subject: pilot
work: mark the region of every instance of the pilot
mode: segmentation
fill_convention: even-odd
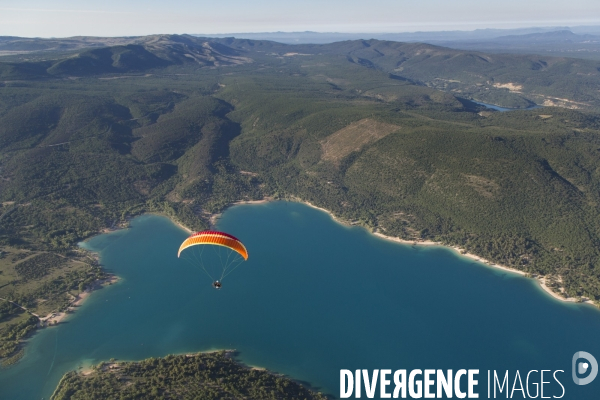
[[[214,284],[212,284],[214,288],[219,289],[220,289],[222,285],[218,280],[214,282],[212,283]]]

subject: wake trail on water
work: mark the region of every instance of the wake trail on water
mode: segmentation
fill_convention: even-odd
[[[56,332],[55,337],[55,344],[54,355],[48,372],[47,376],[49,376],[55,362],[56,354],[57,354],[58,336],[58,332]]]

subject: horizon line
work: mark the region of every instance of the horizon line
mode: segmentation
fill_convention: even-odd
[[[569,29],[587,27],[596,27],[600,28],[600,24],[595,25],[555,25],[533,26],[514,28],[478,28],[470,30],[462,29],[447,30],[449,29],[439,30],[396,31],[366,32],[323,31],[314,31],[310,30],[300,31],[271,31],[249,32],[235,32],[213,33],[155,33],[145,34],[108,36],[92,35],[85,35],[85,34],[69,36],[31,36],[33,37],[11,35],[9,34],[0,35],[0,37],[14,37],[28,39],[64,39],[77,37],[96,38],[131,38],[158,35],[184,35],[197,36],[232,35],[244,35],[249,34],[253,35],[276,34],[314,34],[325,35],[329,34],[348,35],[359,35],[363,34],[376,35],[413,34],[431,33],[454,32],[472,32],[489,30],[504,31],[510,31],[532,29],[554,29],[565,28]]]

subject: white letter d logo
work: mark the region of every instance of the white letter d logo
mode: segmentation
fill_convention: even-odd
[[[598,364],[596,359],[591,354],[584,351],[579,351],[574,354],[572,361],[572,376],[575,384],[580,385],[586,385],[590,383],[594,380],[598,373]],[[591,365],[591,370],[588,376],[584,378],[579,378],[577,374],[585,374],[588,370]],[[588,361],[586,362],[579,362],[577,361],[582,358]]]

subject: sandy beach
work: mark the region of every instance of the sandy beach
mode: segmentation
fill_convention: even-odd
[[[242,200],[231,203],[228,207],[237,206],[235,205],[252,204],[262,204],[267,203],[271,201],[274,201],[274,199],[270,197],[265,197],[265,198],[258,200]],[[218,220],[222,214],[220,213],[216,213],[218,214],[214,214],[209,218],[210,228],[212,229],[215,227]]]
[[[231,204],[231,206],[235,205],[246,204],[263,204],[274,200],[274,199],[270,197],[266,197],[260,200],[252,200],[238,201]]]
[[[77,307],[82,305],[85,300],[89,297],[92,292],[104,286],[110,285],[117,282],[119,278],[111,274],[108,278],[94,282],[91,288],[86,289],[73,298],[66,311],[57,312],[53,312],[40,319],[40,326],[53,326],[58,324],[66,318],[69,314],[74,312]]]
[[[189,228],[180,223],[181,222],[174,221],[177,226],[186,231],[189,233],[193,233],[193,231]]]

